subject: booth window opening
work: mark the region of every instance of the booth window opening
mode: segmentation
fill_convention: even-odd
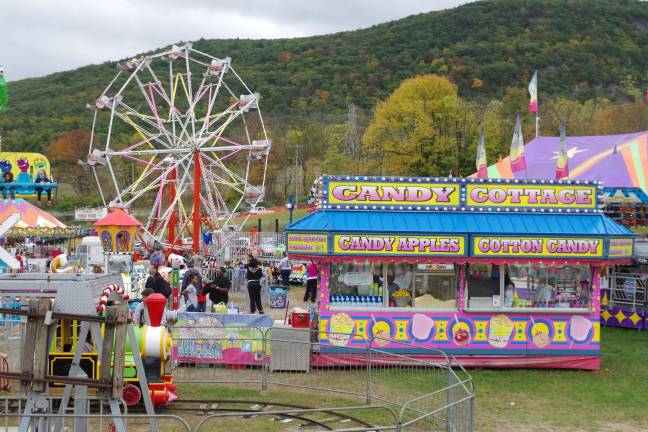
[[[387,263],[331,263],[329,285],[329,304],[334,307],[412,308],[431,310],[457,310],[457,278],[458,267],[453,264],[443,264],[421,263],[415,264],[391,262]]]
[[[570,265],[550,266],[539,263],[521,263],[504,265],[480,264],[468,265],[467,269],[465,305],[469,310],[521,311],[525,309],[560,310],[589,310],[591,306],[592,291],[591,282],[591,267],[583,265]]]

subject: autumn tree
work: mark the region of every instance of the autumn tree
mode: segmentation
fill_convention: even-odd
[[[77,130],[61,133],[58,138],[50,143],[48,147],[48,157],[52,163],[55,179],[62,180],[71,185],[75,192],[86,195],[91,192],[95,192],[96,183],[90,171],[85,163],[88,153],[88,148],[90,136],[90,132]]]
[[[363,150],[369,159],[366,170],[373,174],[404,175],[423,176],[457,174],[463,171],[461,149],[467,147],[471,141],[475,141],[475,127],[468,127],[475,122],[473,114],[457,93],[457,87],[446,78],[436,75],[423,75],[403,81],[387,100],[378,103],[371,121],[363,137]]]

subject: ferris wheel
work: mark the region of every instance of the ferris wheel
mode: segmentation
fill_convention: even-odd
[[[186,234],[190,234],[193,250],[199,249],[201,227],[239,231],[249,216],[236,217],[244,207],[254,208],[263,200],[268,158],[271,146],[259,108],[259,94],[252,91],[233,68],[230,57],[218,58],[194,49],[191,44],[170,47],[167,51],[132,59],[118,65],[119,71],[94,104],[88,106],[94,113],[88,160],[98,185],[105,206],[146,210],[148,217],[144,223],[144,236],[147,243],[155,240],[167,247],[175,248],[182,245]]]

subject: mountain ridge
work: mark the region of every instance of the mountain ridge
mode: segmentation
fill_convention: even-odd
[[[622,81],[629,81],[640,87],[648,83],[648,3],[632,0],[493,0],[470,3],[451,9],[418,14],[361,29],[307,37],[274,39],[200,39],[193,42],[195,48],[217,56],[232,56],[235,69],[252,89],[261,93],[262,110],[270,116],[291,119],[307,114],[343,114],[351,102],[368,110],[391,93],[403,80],[420,74],[433,73],[448,76],[458,87],[462,97],[483,103],[503,95],[508,87],[525,88],[534,69],[538,69],[540,100],[556,96],[564,96],[581,100],[596,97],[625,100]],[[106,62],[39,77],[9,82],[10,101],[9,110],[0,116],[0,127],[8,149],[40,151],[62,132],[90,128],[90,117],[84,109],[85,103],[93,102],[115,73],[114,62]]]

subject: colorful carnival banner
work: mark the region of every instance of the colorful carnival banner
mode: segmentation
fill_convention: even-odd
[[[472,240],[472,252],[471,256],[478,257],[496,256],[519,257],[577,258],[602,258],[604,251],[604,238],[561,238],[539,237],[514,237],[492,236],[474,236]]]
[[[522,185],[500,184],[467,184],[466,189],[466,206],[482,208],[487,207],[522,208],[529,207],[533,208],[558,209],[576,208],[594,210],[597,206],[597,185],[561,185],[557,184],[551,185]]]
[[[289,233],[287,241],[289,245],[287,249],[289,253],[294,253],[301,254],[299,253],[316,254],[328,254],[328,237],[326,233]]]
[[[174,343],[172,354],[176,361],[186,363],[215,363],[261,365],[269,351],[264,351],[263,337],[268,328],[272,328],[272,319],[266,315],[201,313],[191,312],[179,312],[177,322],[172,329]]]
[[[628,258],[633,256],[633,251],[634,239],[630,238],[622,238],[618,239],[610,239],[609,242],[608,256],[612,258]]]
[[[487,212],[492,211],[531,212],[593,212],[598,210],[599,195],[603,192],[597,182],[587,181],[547,180],[509,180],[474,178],[406,178],[380,177],[336,177],[324,176],[322,180],[322,197],[320,206],[325,209],[342,210],[384,210],[407,211],[476,211]]]
[[[333,252],[342,255],[380,255],[384,254],[393,255],[440,256],[465,256],[465,238],[461,236],[435,236],[379,235],[367,235],[335,234],[333,240]]]

